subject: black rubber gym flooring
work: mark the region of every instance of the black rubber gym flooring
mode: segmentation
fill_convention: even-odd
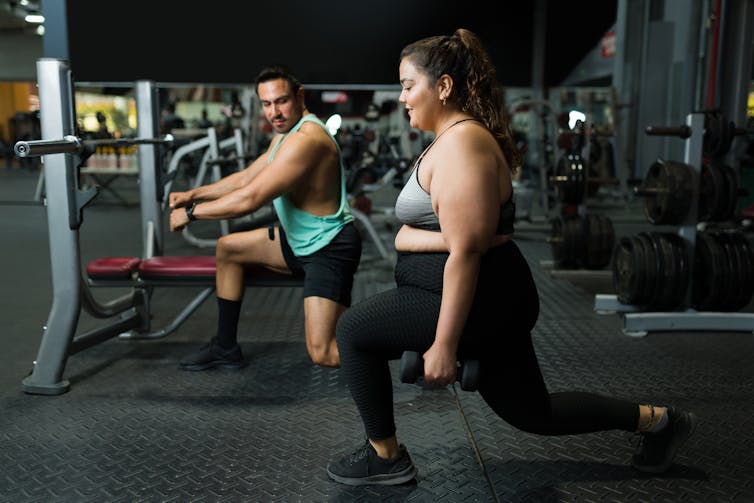
[[[161,339],[144,341],[112,339],[70,357],[64,373],[72,388],[60,396],[28,395],[20,384],[30,370],[52,302],[45,208],[33,202],[37,172],[16,167],[0,171],[1,247],[4,275],[0,288],[2,320],[0,363],[0,502],[308,502],[403,501],[432,502],[654,502],[753,502],[754,496],[754,338],[750,332],[658,332],[639,339],[622,334],[619,315],[597,315],[593,309],[595,293],[610,293],[610,281],[573,281],[555,277],[541,264],[552,256],[545,232],[522,222],[517,240],[528,258],[541,292],[541,316],[533,335],[550,390],[589,390],[657,404],[671,403],[698,413],[699,429],[677,456],[675,465],[665,474],[653,476],[634,471],[628,463],[638,438],[620,431],[574,436],[542,437],[517,431],[492,414],[477,394],[464,392],[455,386],[436,391],[398,382],[396,360],[394,385],[399,439],[407,445],[420,471],[416,481],[399,487],[347,487],[328,480],[325,463],[363,441],[363,429],[339,370],[312,366],[304,349],[301,292],[298,288],[247,289],[240,329],[242,347],[251,364],[240,372],[219,371],[188,373],[178,370],[178,359],[204,342],[214,331],[216,314],[213,296],[175,333]],[[141,254],[139,206],[126,207],[105,192],[86,211],[80,239],[84,263],[100,256]],[[391,264],[380,259],[365,233],[365,250],[354,293],[355,301],[392,286]],[[199,291],[192,288],[167,288],[154,292],[153,329],[163,326]],[[167,254],[213,253],[192,247],[178,235],[166,235]],[[124,198],[135,202],[139,192],[132,178],[114,183]],[[650,224],[614,222],[618,235],[651,229]],[[79,323],[80,332],[100,323],[82,313]],[[377,226],[389,247],[392,233],[381,221]],[[120,293],[96,289],[97,298],[108,299]]]

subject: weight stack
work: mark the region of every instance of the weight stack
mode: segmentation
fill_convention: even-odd
[[[551,219],[551,233],[548,239],[551,246],[555,268],[563,269],[602,269],[609,265],[615,243],[615,234],[612,222],[608,217],[590,214],[582,217],[578,215],[557,217]]]

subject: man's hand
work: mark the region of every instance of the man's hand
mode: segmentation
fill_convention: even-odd
[[[185,191],[181,192],[171,192],[169,195],[169,208],[174,209],[186,206],[192,202],[192,198],[189,191]],[[171,217],[171,224],[172,222],[172,215]]]
[[[170,231],[181,231],[189,222],[188,216],[182,206],[178,208],[171,210],[170,217]],[[172,205],[172,199],[171,202]]]

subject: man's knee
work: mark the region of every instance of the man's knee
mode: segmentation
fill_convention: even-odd
[[[313,363],[318,365],[336,367],[340,365],[338,346],[335,336],[338,321],[347,310],[346,307],[326,298],[312,296],[305,298],[305,309],[306,343],[307,351]]]
[[[254,258],[261,254],[263,250],[259,248],[258,237],[250,231],[226,234],[218,238],[216,242],[216,250],[215,254],[218,262],[247,263],[252,262]]]
[[[234,242],[235,241],[232,235],[228,234],[218,238],[216,244],[216,259],[219,261],[231,261],[236,249]]]

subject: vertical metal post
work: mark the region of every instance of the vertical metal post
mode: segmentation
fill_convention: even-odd
[[[685,140],[684,149],[684,162],[694,170],[695,174],[695,183],[692,184],[693,188],[691,199],[692,203],[688,212],[685,220],[678,230],[679,235],[688,241],[692,251],[689,263],[693,266],[693,260],[696,241],[696,231],[698,215],[699,187],[699,182],[701,171],[703,147],[704,125],[705,113],[692,113],[687,116],[686,124],[691,128],[692,132],[691,136]],[[689,286],[688,291],[692,291]]]
[[[242,119],[240,127],[242,131],[244,139],[250,138],[250,132],[253,126],[255,129],[257,126],[256,114],[254,114],[252,110],[258,108],[256,102],[256,90],[252,87],[246,86],[242,88],[240,95],[240,100],[246,110],[246,113]],[[250,145],[243,144],[243,150],[250,150]],[[255,120],[252,122],[252,117]]]
[[[142,223],[143,257],[149,257],[148,252],[158,256],[162,255],[164,247],[161,204],[163,197],[163,187],[161,181],[161,168],[159,164],[157,145],[141,144],[138,149],[140,170],[139,174]],[[158,97],[154,83],[150,81],[143,80],[136,82],[137,126],[138,136],[144,138],[153,138],[159,136],[159,116]]]
[[[236,143],[235,153],[237,157],[237,171],[243,171],[246,167],[248,163],[244,158],[245,154],[244,137],[244,133],[239,127],[234,130],[234,136]]]
[[[70,212],[78,206],[76,200],[77,190],[68,190],[68,185],[75,176],[75,166],[71,155],[64,154],[49,154],[42,157],[46,189],[46,199],[53,293],[52,305],[32,373],[23,380],[23,391],[34,394],[56,395],[66,392],[70,387],[69,382],[62,377],[70,345],[77,326],[81,304],[80,281],[81,273],[78,226],[73,224],[77,217]],[[71,73],[66,60],[43,58],[37,62],[38,84],[40,104],[41,139],[57,139],[74,134],[74,110]]]
[[[694,180],[691,198],[692,203],[684,221],[678,229],[678,235],[686,241],[689,252],[688,261],[688,270],[689,278],[685,296],[682,306],[686,309],[690,309],[693,303],[694,277],[694,272],[696,253],[696,238],[698,218],[698,210],[700,194],[701,170],[703,159],[703,150],[705,113],[691,113],[687,115],[686,125],[690,127],[692,132],[691,136],[684,141],[684,162],[694,170]]]
[[[747,103],[750,87],[754,46],[752,42],[754,38],[754,0],[747,0],[736,2],[724,2],[726,24],[722,37],[720,56],[721,68],[717,86],[720,108],[724,116],[740,127],[746,127],[747,119]]]
[[[69,58],[69,42],[67,22],[67,0],[41,0],[42,13],[45,17],[43,41],[43,56],[46,58],[57,58],[65,60]]]
[[[701,108],[696,100],[698,76],[699,76],[699,50],[704,16],[702,10],[702,0],[691,0],[689,3],[690,13],[689,15],[690,23],[687,29],[685,47],[685,57],[683,63],[684,72],[682,81],[680,84],[682,94],[679,108],[683,110],[697,110]]]
[[[221,152],[221,146],[219,141],[218,143],[217,132],[214,128],[207,129],[210,141],[208,149],[209,155],[209,159],[214,160],[220,158]],[[211,166],[210,170],[212,174],[211,179],[212,183],[219,181],[222,177],[222,170],[219,164],[215,164]],[[220,220],[219,224],[221,230],[220,232],[222,236],[226,235],[230,233],[229,220]],[[240,131],[236,127],[233,138],[225,139],[233,141],[237,138],[236,133]]]
[[[531,161],[534,165],[539,167],[540,172],[541,206],[546,216],[550,212],[548,170],[550,166],[550,157],[547,152],[548,143],[544,141],[546,130],[543,123],[546,112],[542,108],[540,113],[537,113],[538,108],[533,108],[530,113],[530,127],[529,138]],[[544,100],[544,84],[546,21],[546,0],[536,0],[534,7],[533,33],[532,76],[531,86],[533,99],[537,101]],[[549,120],[555,120],[553,116]],[[553,157],[556,152],[552,152]]]

